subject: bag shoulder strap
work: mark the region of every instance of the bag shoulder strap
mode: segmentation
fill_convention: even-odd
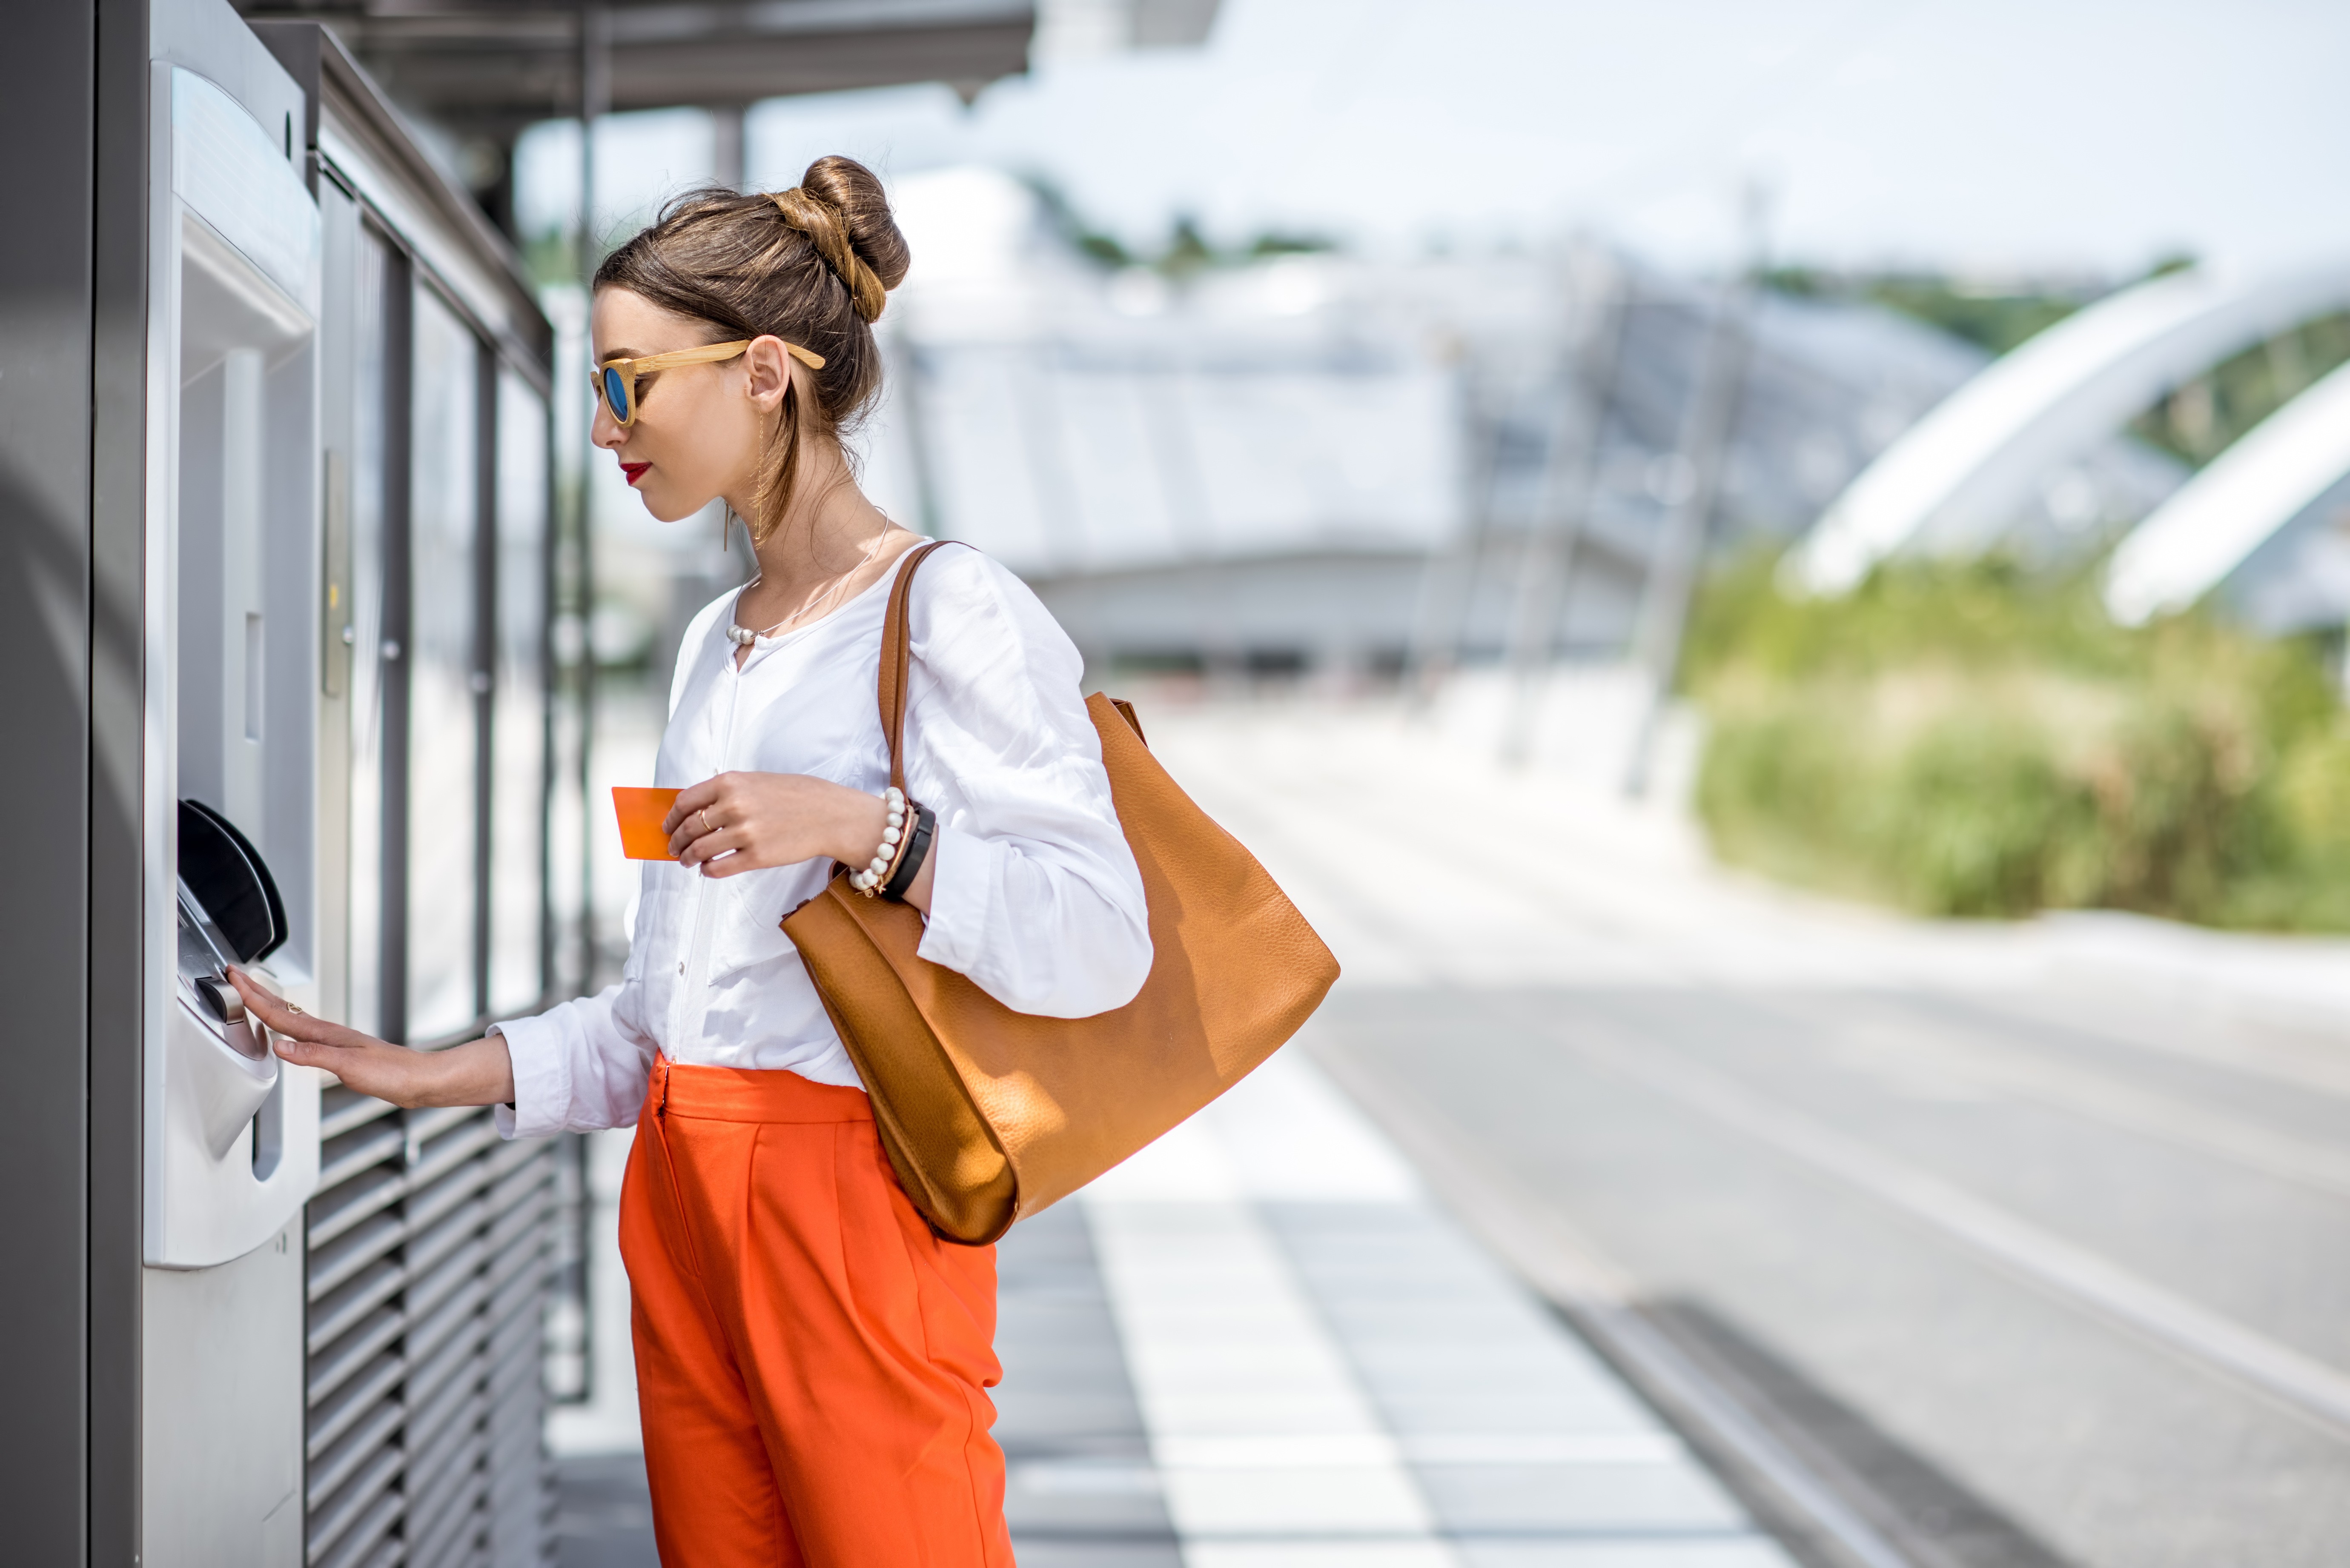
[[[928,556],[951,542],[940,539],[908,550],[894,583],[886,614],[879,670],[878,693],[880,720],[890,760],[889,782],[894,788],[904,789],[902,742],[910,660],[910,587],[917,569]]]

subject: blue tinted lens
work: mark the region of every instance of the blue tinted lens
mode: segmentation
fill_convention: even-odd
[[[607,367],[601,370],[601,385],[604,398],[609,410],[616,421],[626,423],[629,415],[628,389],[625,380],[616,368]]]

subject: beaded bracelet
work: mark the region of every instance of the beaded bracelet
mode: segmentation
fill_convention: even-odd
[[[851,874],[849,880],[853,889],[868,897],[874,896],[889,876],[893,864],[903,852],[908,801],[902,791],[892,784],[885,793],[886,824],[880,846],[867,867]]]

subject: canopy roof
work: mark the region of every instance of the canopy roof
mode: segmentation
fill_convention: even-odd
[[[327,24],[396,102],[453,132],[505,141],[532,121],[580,113],[584,93],[596,97],[596,112],[675,106],[734,107],[769,97],[921,81],[945,81],[970,94],[991,80],[1026,70],[1036,11],[1035,0],[650,0],[608,5],[564,0],[236,0],[247,18],[300,18]]]

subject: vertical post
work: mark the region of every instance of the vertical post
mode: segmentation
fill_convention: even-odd
[[[1055,377],[1061,359],[1056,340],[1036,341],[1015,363],[1016,391],[1013,400],[1034,493],[1044,522],[1055,575],[1074,575],[1086,566],[1087,544],[1080,501],[1069,465],[1062,410],[1056,394]]]
[[[709,109],[712,136],[712,178],[717,184],[734,190],[744,190],[747,178],[745,138],[746,108],[739,103],[715,106]]]
[[[383,583],[379,649],[381,722],[379,850],[381,911],[378,966],[379,1020],[383,1037],[404,1044],[407,1034],[408,985],[411,672],[413,667],[412,606],[413,581],[412,498],[414,320],[414,268],[404,250],[388,245],[384,253],[382,514]]]
[[[916,484],[920,532],[931,538],[941,537],[943,514],[929,435],[920,378],[924,369],[922,353],[916,346],[913,327],[906,318],[904,303],[895,301],[879,333],[887,365],[889,408],[904,428],[904,438]]]
[[[1589,511],[1615,389],[1621,343],[1633,303],[1630,280],[1605,257],[1585,256],[1576,269],[1584,275],[1573,286],[1575,323],[1562,361],[1562,404],[1546,456],[1538,512],[1528,532],[1508,628],[1507,655],[1512,680],[1511,703],[1502,737],[1501,756],[1507,764],[1523,763],[1532,753],[1545,670],[1555,657],[1557,628],[1569,587],[1573,556]]]
[[[586,456],[587,433],[581,431],[581,457],[573,488],[577,621],[580,630],[577,679],[579,737],[577,765],[580,797],[580,984],[592,992],[599,982],[595,911],[595,804],[591,794],[597,685],[593,629],[596,597],[595,554]],[[610,108],[609,16],[601,0],[588,0],[580,14],[580,192],[576,254],[588,319],[586,328],[588,358],[592,360],[592,281],[596,265],[594,211],[596,166],[594,138],[596,123]]]
[[[1751,344],[1751,316],[1763,265],[1763,216],[1761,192],[1750,189],[1746,205],[1751,238],[1748,258],[1724,279],[1713,308],[1675,464],[1680,485],[1658,536],[1634,633],[1633,659],[1642,677],[1642,704],[1625,782],[1627,795],[1644,796],[1650,784],[1658,732],[1678,676],[1690,604],[1711,531],[1741,400]]]
[[[1236,627],[1228,573],[1222,567],[1203,465],[1186,400],[1187,364],[1178,357],[1166,362],[1163,373],[1145,369],[1141,384],[1157,403],[1156,417],[1146,421],[1152,454],[1172,523],[1186,556],[1196,605],[1205,681],[1212,696],[1230,698],[1245,686],[1245,651]]]
[[[1461,487],[1463,514],[1456,537],[1430,552],[1421,570],[1403,679],[1409,711],[1423,714],[1459,663],[1490,538],[1503,418],[1489,389],[1480,388],[1473,368],[1464,368],[1461,378],[1459,422],[1465,448]]]
[[[497,485],[499,416],[497,357],[488,345],[476,340],[474,602],[471,681],[474,697],[475,768],[474,947],[472,973],[475,1015],[484,1026],[490,1020],[490,983],[494,914],[492,884],[495,865],[495,781],[500,762],[495,752],[495,701],[499,640],[498,587],[500,528]]]
[[[587,0],[580,7],[579,27],[580,186],[578,265],[584,284],[592,274],[595,263],[593,255],[595,175],[594,132],[597,121],[611,109],[610,18],[608,6],[599,0]]]

